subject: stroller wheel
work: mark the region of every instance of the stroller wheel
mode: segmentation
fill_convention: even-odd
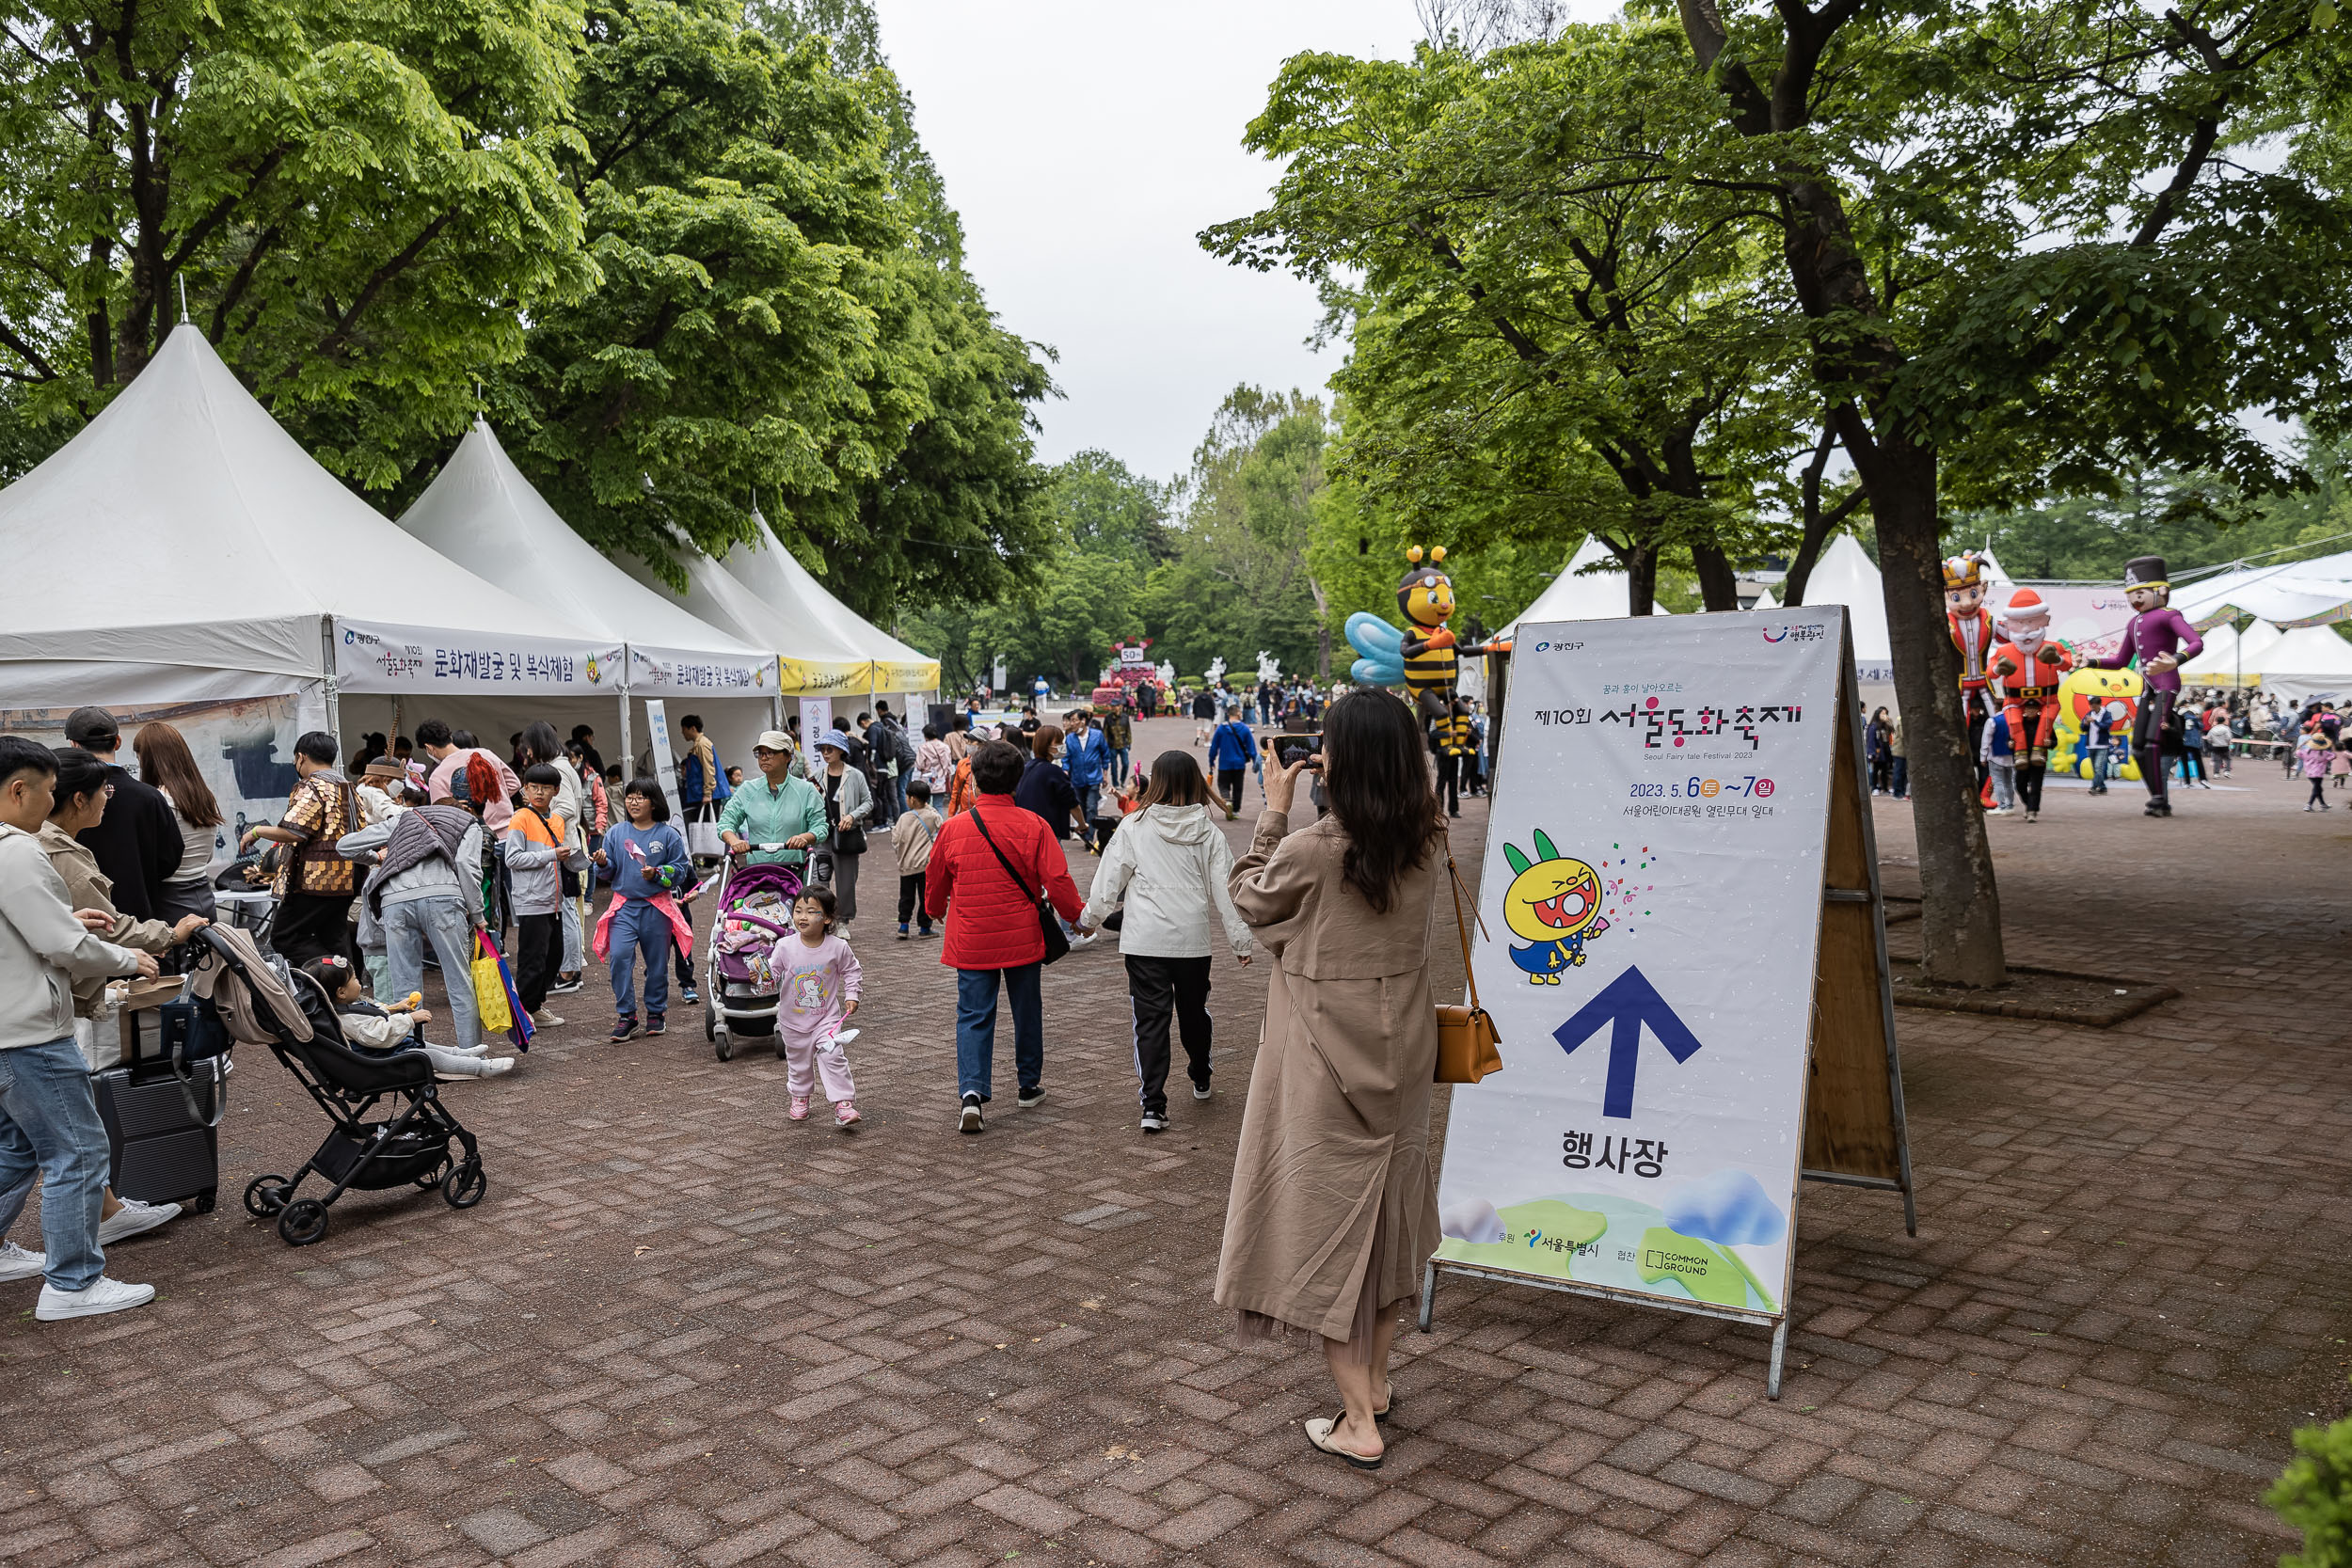
[[[718,1036],[717,1006],[713,1006],[704,1008],[706,1039],[716,1042]],[[715,997],[721,994],[718,985],[713,982],[708,994]],[[725,1059],[723,1053],[722,1059]]]
[[[244,1202],[248,1213],[257,1218],[268,1218],[278,1213],[285,1207],[288,1190],[283,1178],[273,1173],[255,1177],[246,1189]]]
[[[478,1157],[469,1158],[455,1167],[442,1183],[441,1190],[446,1202],[453,1209],[469,1208],[480,1202],[486,1192],[486,1180]]]
[[[786,1049],[784,1037],[780,1030],[775,1037],[774,1053],[777,1059],[782,1060],[786,1058]]]
[[[290,1203],[278,1217],[278,1227],[279,1235],[288,1244],[297,1246],[311,1244],[325,1237],[329,1224],[327,1207],[320,1200],[305,1198]]]
[[[730,1032],[723,1027],[716,1028],[713,1036],[715,1054],[721,1062],[731,1060],[733,1050],[733,1039]]]

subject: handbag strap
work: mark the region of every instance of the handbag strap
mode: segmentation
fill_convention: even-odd
[[[1452,897],[1463,955],[1472,1010],[1483,1012],[1477,990],[1467,926],[1463,916],[1463,899],[1467,891],[1449,846],[1447,853],[1447,866],[1450,881],[1449,891]],[[1472,897],[1470,901],[1470,918],[1478,923],[1483,939],[1491,941]]]
[[[1009,876],[1025,895],[1042,904],[1047,895],[1041,887],[1032,895],[1025,880],[1016,870],[989,832],[977,808],[974,807],[969,814],[981,834]]]

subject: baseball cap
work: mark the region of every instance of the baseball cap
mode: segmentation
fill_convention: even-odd
[[[791,737],[787,732],[772,729],[759,733],[754,742],[754,750],[765,750],[777,752],[789,752],[793,748]]]
[[[64,729],[68,742],[85,749],[118,750],[119,741],[119,727],[113,715],[103,706],[87,705],[77,708],[68,717]]]

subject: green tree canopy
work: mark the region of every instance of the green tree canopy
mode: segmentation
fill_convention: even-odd
[[[423,439],[462,429],[478,372],[520,352],[524,314],[578,295],[593,278],[575,202],[561,182],[580,13],[559,0],[448,0],[442,4],[318,5],[296,0],[34,5],[0,2],[0,373],[22,390],[8,405],[26,433],[9,444],[34,458],[55,448],[140,371],[178,321],[182,288],[192,318],[268,408],[329,467],[363,486],[392,483]]]

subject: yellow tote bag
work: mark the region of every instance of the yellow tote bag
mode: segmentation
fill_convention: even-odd
[[[501,972],[500,960],[483,935],[477,932],[476,955],[470,964],[471,980],[481,1017],[481,1025],[485,1036],[508,1031],[513,1028],[513,1019]]]

